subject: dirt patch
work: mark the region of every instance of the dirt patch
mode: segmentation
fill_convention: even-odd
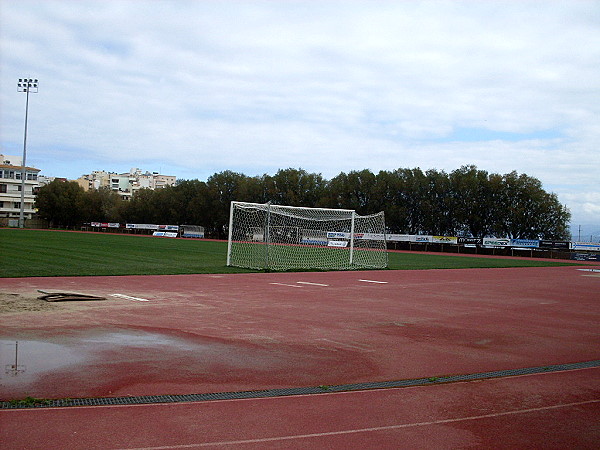
[[[28,312],[48,312],[60,310],[71,310],[79,308],[83,302],[48,302],[37,297],[44,295],[37,292],[24,293],[0,292],[0,314],[4,314]]]

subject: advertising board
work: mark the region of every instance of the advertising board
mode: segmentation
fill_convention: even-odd
[[[483,245],[485,246],[502,247],[506,247],[510,246],[510,239],[504,238],[483,238]]]
[[[458,241],[457,239],[458,244],[465,245],[481,245],[483,241],[481,238],[465,237],[458,237]]]
[[[514,247],[529,248],[538,248],[539,246],[539,240],[519,239],[511,239],[510,242],[510,246]]]
[[[600,243],[588,242],[572,242],[570,247],[574,250],[579,250],[596,251],[600,251]]]
[[[398,242],[407,242],[411,241],[411,235],[403,234],[388,234],[386,235],[386,239],[387,241]]]
[[[564,241],[539,240],[539,248],[550,249],[554,249],[569,250],[570,246],[570,242]]]
[[[458,238],[456,237],[442,236],[432,236],[432,242],[434,243],[438,243],[457,244],[458,242]]]
[[[92,222],[89,224],[93,227],[110,228],[119,228],[121,224],[117,223],[112,223],[96,222]]]

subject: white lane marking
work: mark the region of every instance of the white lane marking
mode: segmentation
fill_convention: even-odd
[[[532,413],[572,407],[596,403],[600,402],[599,399],[554,405],[542,407],[471,416],[420,422],[409,423],[375,427],[351,429],[336,431],[271,437],[230,441],[202,442],[191,444],[186,444],[151,447],[143,447],[144,450],[161,450],[190,448],[214,446],[231,446],[293,440],[362,433],[393,430],[453,423],[522,414]],[[137,448],[132,450],[142,450],[142,448]]]
[[[371,283],[384,284],[388,284],[388,282],[384,281],[368,280],[364,279],[360,279],[357,281]]]
[[[120,294],[116,293],[118,294],[111,294],[111,296],[125,299],[129,300],[138,301],[148,301],[150,300],[142,298],[129,296],[128,295]]]
[[[268,283],[272,285],[277,285],[291,287],[298,288],[302,288],[302,286],[301,286],[290,284],[281,283],[275,282]]]
[[[588,269],[580,268],[576,270],[582,271],[595,272],[600,272],[600,269]]]
[[[330,285],[326,284],[318,283],[302,281],[297,281],[298,284],[303,284],[307,285],[320,286],[327,287]]]

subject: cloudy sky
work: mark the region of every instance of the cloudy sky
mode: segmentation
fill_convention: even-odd
[[[133,167],[189,179],[205,179],[214,173],[229,169],[249,175],[274,174],[279,168],[301,168],[330,178],[344,171],[370,169],[374,172],[404,167],[451,171],[467,163],[492,173],[520,172],[537,178],[571,210],[574,224],[600,228],[600,2],[593,0],[535,1],[432,1],[272,0],[268,1],[116,0],[0,0],[0,154],[22,155],[25,103],[25,94],[17,92],[16,83],[19,77],[39,78],[39,92],[30,96],[27,161],[48,176],[76,178],[93,170],[126,171]]]

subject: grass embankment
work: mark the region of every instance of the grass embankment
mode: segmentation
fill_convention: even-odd
[[[0,251],[2,258],[0,277],[63,276],[152,275],[214,273],[245,273],[253,271],[226,266],[227,243],[202,240],[159,238],[116,234],[64,232],[44,230],[0,229]],[[532,267],[570,265],[572,263],[500,258],[484,258],[439,254],[421,254],[389,252],[389,268],[393,270],[478,268]]]

